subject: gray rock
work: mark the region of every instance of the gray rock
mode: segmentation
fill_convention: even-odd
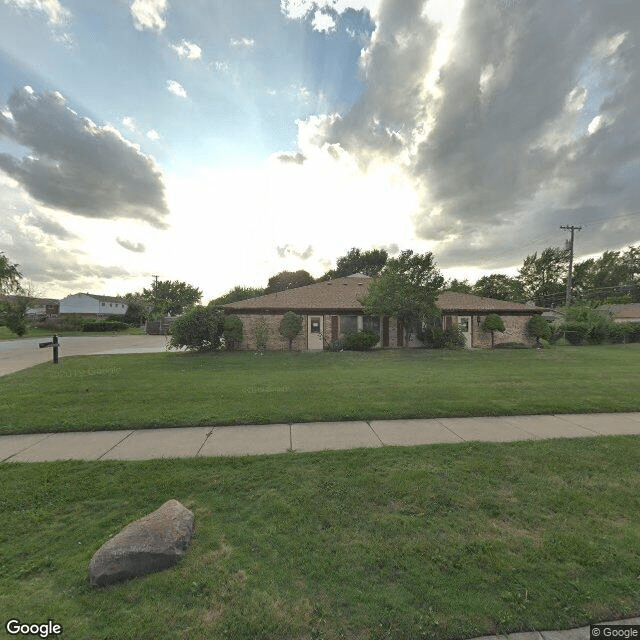
[[[136,577],[163,570],[177,563],[186,552],[194,531],[194,514],[176,500],[169,500],[154,512],[128,525],[119,533],[105,543],[94,555],[89,565],[90,585],[95,586],[103,586]]]

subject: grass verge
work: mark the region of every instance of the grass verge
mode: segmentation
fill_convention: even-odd
[[[7,340],[17,340],[38,337],[52,337],[54,333],[61,337],[77,336],[84,337],[97,337],[107,335],[144,335],[144,329],[139,327],[130,327],[126,329],[115,332],[89,332],[66,330],[62,330],[58,331],[51,328],[46,329],[37,327],[29,326],[25,335],[21,337],[12,332],[5,326],[0,326],[0,341]]]
[[[498,444],[476,443],[237,458],[85,463],[0,464],[1,547],[0,611],[29,623],[54,619],[70,638],[140,638],[327,639],[453,639],[526,630],[567,628],[640,614],[640,436],[619,436],[569,440],[550,440]],[[88,587],[87,568],[91,556],[113,533],[172,498],[180,499],[196,516],[196,535],[185,558],[171,570],[99,590]]]
[[[182,426],[461,416],[640,411],[640,344],[590,347],[566,347],[543,350],[480,350],[456,352],[423,350],[392,350],[371,352],[267,353],[260,357],[248,352],[208,354],[171,353],[65,357],[58,366],[50,362],[0,378],[0,434]]]

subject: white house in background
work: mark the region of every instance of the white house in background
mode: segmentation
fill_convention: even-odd
[[[110,296],[106,296],[87,293],[76,293],[68,296],[60,300],[59,314],[72,314],[84,316],[98,316],[125,315],[127,308],[127,304],[121,298]]]

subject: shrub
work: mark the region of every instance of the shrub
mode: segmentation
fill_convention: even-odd
[[[119,321],[94,321],[84,323],[82,327],[82,332],[98,332],[117,331],[129,328],[126,323]]]
[[[550,323],[540,315],[533,315],[527,324],[527,332],[530,337],[540,341],[542,339],[547,340],[551,336],[552,330]]]
[[[242,342],[243,338],[243,323],[239,317],[234,315],[225,316],[223,327],[223,335],[225,343],[225,347],[229,350],[234,350],[238,348]]]
[[[575,346],[581,345],[585,343],[589,332],[589,328],[588,323],[576,321],[567,321],[562,326],[562,331],[567,341],[571,344]]]
[[[489,314],[482,323],[481,327],[482,331],[491,331],[491,345],[494,349],[494,337],[495,331],[501,332],[501,333],[505,331],[504,323],[502,319],[499,315],[495,314]]]
[[[438,326],[428,326],[419,333],[418,337],[428,348],[442,348],[443,342],[444,330]]]
[[[456,350],[465,348],[466,344],[465,336],[460,326],[456,324],[443,331],[442,342],[442,348]]]
[[[288,311],[282,319],[279,325],[279,331],[284,339],[288,340],[288,347],[291,351],[293,339],[301,332],[303,322],[301,317],[296,314],[292,311]]]
[[[196,350],[202,352],[213,351],[220,348],[224,325],[224,316],[221,310],[199,306],[195,306],[174,321],[170,329],[171,338],[169,344],[169,348],[178,348],[185,347],[189,350]]]
[[[325,346],[325,350],[333,352],[338,352],[344,350],[344,338],[340,338],[326,345]]]
[[[368,350],[375,346],[380,340],[379,336],[370,330],[363,330],[348,335],[343,338],[342,342],[344,350],[354,350],[361,351]]]
[[[256,342],[256,348],[259,350],[266,350],[267,346],[268,336],[268,329],[265,317],[260,317],[257,321],[254,327],[253,331]]]

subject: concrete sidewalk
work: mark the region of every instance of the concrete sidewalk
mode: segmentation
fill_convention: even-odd
[[[615,413],[611,414],[581,414],[400,420],[384,420],[210,427],[199,427],[14,435],[0,437],[0,462],[34,462],[72,459],[85,460],[141,460],[159,458],[233,456],[284,453],[288,451],[303,452],[389,446],[400,446],[477,441],[497,442],[562,437],[591,437],[601,435],[640,434],[640,413]]]
[[[399,420],[382,420],[326,423],[308,423],[159,429],[0,436],[0,462],[34,462],[72,459],[87,460],[141,460],[157,458],[223,456],[269,454],[299,451],[339,450],[364,447],[399,446],[476,441],[498,442],[561,437],[592,437],[600,435],[640,434],[640,413],[618,413],[614,414],[586,414]],[[486,636],[474,640],[590,640],[589,626],[573,629],[514,633],[506,636]],[[640,618],[633,618],[602,624],[640,625]]]

